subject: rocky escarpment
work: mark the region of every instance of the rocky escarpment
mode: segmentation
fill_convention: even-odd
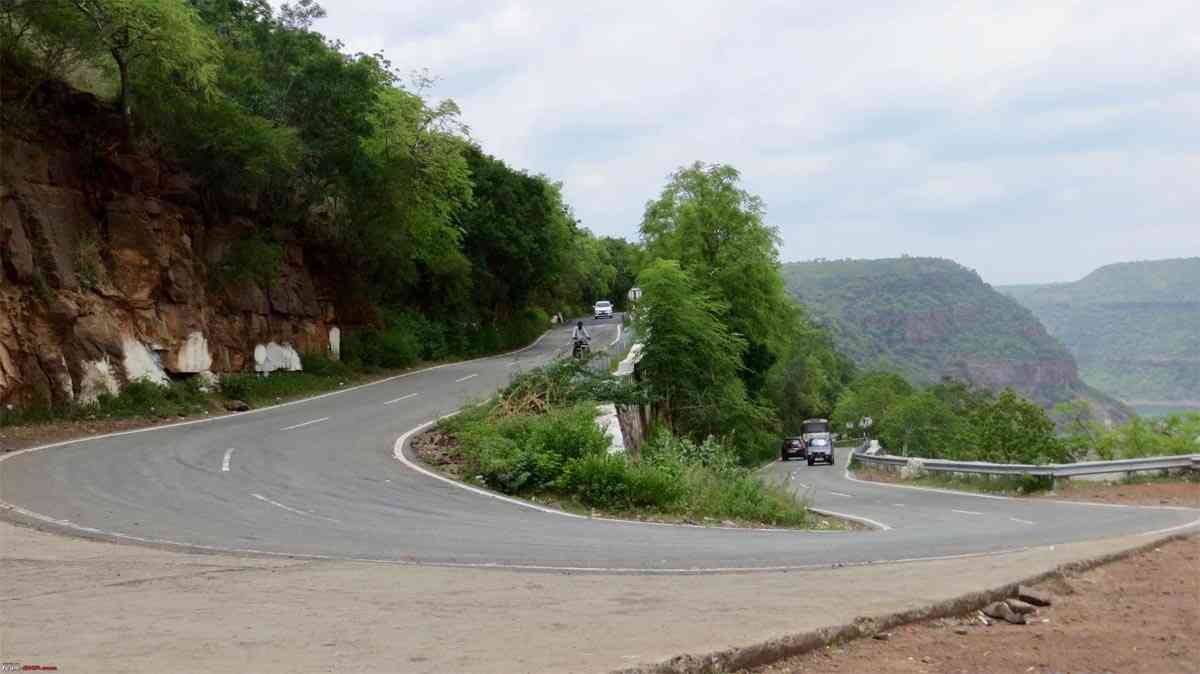
[[[314,267],[309,251],[282,231],[274,232],[276,260],[250,260],[253,274],[222,273],[232,253],[261,232],[263,223],[251,208],[237,205],[237,199],[220,197],[165,160],[143,153],[123,151],[115,133],[119,123],[111,109],[90,95],[51,84],[21,111],[13,100],[5,100],[0,177],[0,404],[17,405],[86,401],[140,377],[154,380],[228,372],[299,368],[299,352],[338,353],[339,331],[334,289]]]
[[[806,305],[818,321],[829,327],[839,347],[861,367],[898,371],[917,383],[934,383],[947,376],[996,390],[1009,387],[1046,405],[1082,397],[1102,404],[1116,418],[1125,412],[1081,381],[1072,355],[1050,335],[1031,312],[984,283],[976,273],[949,260],[912,257],[882,260],[848,260],[784,264],[783,272],[790,292]]]
[[[1093,386],[1132,404],[1165,410],[1200,407],[1200,257],[1121,263],[1104,266],[1076,282],[1055,284],[1010,286],[1001,289],[1034,312],[1052,334],[1064,343],[1078,361],[1083,379]]]

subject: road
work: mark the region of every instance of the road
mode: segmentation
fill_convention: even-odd
[[[873,531],[826,533],[727,529],[605,521],[542,511],[479,494],[415,470],[394,455],[397,438],[473,400],[483,399],[508,381],[513,373],[548,361],[568,346],[569,333],[559,328],[522,352],[434,368],[271,409],[16,452],[0,458],[0,495],[6,517],[64,533],[187,549],[451,566],[659,573],[800,568],[981,554],[1196,526],[1200,510],[1145,507],[1119,507],[978,497],[860,483],[844,476],[844,451],[836,467],[808,467],[799,462],[775,464],[765,471],[770,479],[786,480],[818,508],[869,519],[882,527]],[[617,324],[590,321],[597,345],[616,338]]]

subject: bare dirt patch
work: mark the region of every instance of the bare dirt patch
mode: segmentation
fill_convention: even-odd
[[[985,627],[975,614],[956,619],[925,621],[894,629],[883,639],[866,639],[828,647],[750,672],[761,674],[810,674],[820,672],[861,672],[917,674],[1055,672],[1119,672],[1135,674],[1181,674],[1197,672],[1200,653],[1200,538],[1191,536],[1085,572],[1055,577],[1034,588],[1053,597],[1053,605],[1038,609],[1025,626],[997,622]]]
[[[20,426],[0,427],[0,454],[27,448],[93,436],[138,429],[196,419],[209,418],[205,416],[171,418],[157,421],[142,419],[113,419],[74,421],[60,421]]]
[[[1164,505],[1200,508],[1200,478],[1185,474],[1167,478],[1152,477],[1134,481],[1104,482],[1082,480],[1058,481],[1053,490],[1027,494],[1011,489],[998,488],[986,491],[969,482],[941,481],[930,479],[903,479],[898,472],[859,467],[854,472],[855,477],[862,480],[892,484],[902,484],[987,493],[997,493],[1009,496],[1131,505]]]
[[[1076,480],[1056,485],[1055,490],[1037,497],[1052,498],[1116,504],[1155,505],[1167,505],[1189,507],[1200,507],[1200,480],[1182,478],[1176,481],[1157,481],[1141,483],[1104,483],[1080,481]]]
[[[454,437],[438,429],[434,428],[419,434],[412,440],[410,446],[419,459],[428,466],[445,475],[459,480],[463,479],[465,464],[459,450],[460,444]]]

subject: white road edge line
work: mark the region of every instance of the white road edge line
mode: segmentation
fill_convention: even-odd
[[[982,515],[985,513],[974,511],[955,509],[951,509],[952,512],[971,515]]]
[[[402,401],[410,399],[419,395],[419,393],[412,393],[404,396],[387,401],[382,404],[385,405],[390,405]]]
[[[894,528],[881,522],[861,516],[846,514],[821,508],[820,509],[809,506],[808,510],[820,514],[824,514],[830,516],[838,517],[872,526],[882,531],[889,531]]]
[[[254,548],[229,548],[140,536],[79,525],[68,519],[58,519],[1,501],[0,506],[25,517],[71,530],[154,546],[170,546],[186,550],[205,550],[205,552],[260,555],[280,559],[310,559],[340,561],[363,561],[381,564],[418,567],[427,566],[451,568],[512,568],[524,571],[543,571],[557,573],[629,573],[647,576],[675,576],[680,573],[695,576],[710,576],[717,573],[729,573],[820,570],[835,566],[828,564],[808,564],[765,566],[741,566],[650,568],[631,566],[556,566],[545,564],[508,564],[490,561],[414,561],[399,559],[373,558],[369,556],[340,556],[324,554],[286,553]],[[940,561],[956,559],[972,559],[1044,549],[1052,550],[1056,546],[1025,546],[986,552],[923,556],[875,561],[860,561],[848,562],[841,567],[872,566],[883,566],[924,561]],[[1200,526],[1200,518],[1186,524],[1146,532],[1135,536],[1151,536]],[[809,508],[813,512],[828,513],[835,517],[851,517],[828,511]]]
[[[610,343],[609,347],[614,346],[621,340],[623,328],[623,322],[622,324],[618,324],[618,328],[616,338]]]
[[[236,450],[234,448],[230,448],[225,451],[222,462],[222,466],[221,468],[222,472],[230,472],[230,465],[232,453]]]
[[[303,404],[334,396],[449,367],[511,356],[534,348],[547,336],[556,331],[549,330],[532,343],[514,351],[462,361],[446,363],[396,375],[378,380],[314,396],[251,410],[168,424],[92,436],[88,436],[17,450],[0,455],[0,462],[28,453],[64,446],[129,435],[147,433],[227,420],[242,416],[259,414],[291,406]],[[0,505],[16,509],[16,506],[0,500]],[[46,521],[54,522],[58,521],[51,518]]]
[[[340,523],[340,521],[332,518],[326,517],[302,510],[291,507],[268,498],[257,493],[252,493],[251,496],[272,505],[293,513],[325,520],[336,523]]]
[[[1035,525],[1036,522],[1031,521],[1013,517],[1008,518],[1012,521],[1028,525]]]
[[[460,383],[474,378],[478,376],[478,374],[474,373],[455,380],[455,383]]]
[[[279,429],[281,431],[286,431],[296,429],[307,426],[319,423],[326,421],[330,419],[330,417],[322,417],[324,418],[315,419]]]

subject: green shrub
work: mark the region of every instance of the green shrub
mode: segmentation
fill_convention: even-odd
[[[558,483],[559,488],[573,496],[586,505],[613,510],[620,510],[626,508],[629,500],[628,477],[628,468],[624,458],[600,454],[596,454],[577,459],[569,464]]]
[[[93,405],[80,406],[81,413],[111,418],[133,418],[137,417],[164,418],[174,416],[197,414],[207,409],[207,395],[200,390],[198,380],[192,379],[162,385],[146,380],[136,380],[127,384],[117,395],[101,394]]]
[[[255,375],[242,374],[229,374],[224,376],[220,379],[219,386],[220,392],[226,399],[246,401],[250,396],[252,386],[254,383]]]
[[[332,378],[348,378],[354,376],[354,368],[343,361],[331,359],[327,354],[317,353],[308,353],[301,356],[302,367],[304,372],[314,376]]]
[[[549,487],[559,479],[567,462],[578,457],[604,452],[609,443],[594,421],[595,409],[593,405],[582,404],[574,407],[555,409],[542,416],[518,415],[490,419],[491,406],[479,406],[443,423],[442,429],[456,434],[469,461],[471,474],[480,476],[486,484],[509,493],[517,493]]]
[[[283,260],[283,248],[281,244],[267,239],[257,232],[253,232],[234,243],[215,267],[214,279],[220,284],[227,285],[249,281],[266,286],[277,278],[282,268]]]

